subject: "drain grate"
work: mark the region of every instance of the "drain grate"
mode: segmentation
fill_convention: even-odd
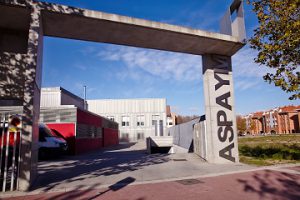
[[[187,159],[173,159],[173,161],[187,161]]]
[[[192,185],[201,183],[205,183],[201,181],[196,179],[184,179],[182,180],[175,181],[177,182],[184,185]]]

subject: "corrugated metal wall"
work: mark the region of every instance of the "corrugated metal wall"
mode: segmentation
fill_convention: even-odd
[[[161,113],[166,113],[166,99],[161,98],[159,99],[117,99],[95,100],[87,100],[90,112],[91,111],[97,113],[107,113],[111,114],[130,113],[156,113],[154,112]]]
[[[163,128],[162,126],[163,131],[166,127],[166,99],[109,99],[105,100],[88,100],[88,110],[102,116],[110,118],[113,117],[118,124],[119,122],[120,136],[122,142],[122,137],[128,134],[128,141],[135,141],[151,136],[155,136],[155,126],[152,124],[153,116],[157,116],[157,120],[162,120]],[[137,120],[140,115],[144,116],[144,126],[137,126]],[[122,117],[127,116],[129,119],[129,126],[122,126]],[[123,142],[127,140],[123,138]]]
[[[74,107],[63,107],[51,108],[47,108],[43,107],[45,108],[41,108],[40,113],[40,122],[46,123],[55,122],[60,122],[58,123],[65,122],[71,122],[75,123],[77,119],[76,116],[77,109]]]
[[[43,107],[56,107],[61,105],[61,96],[60,89],[56,88],[42,88],[41,95],[40,106]]]

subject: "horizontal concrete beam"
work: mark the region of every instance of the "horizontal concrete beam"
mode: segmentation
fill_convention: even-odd
[[[212,54],[218,54],[231,56],[239,50],[243,45],[236,38],[226,35],[197,30],[171,25],[133,18],[93,11],[84,10],[84,16],[74,15],[68,15],[52,12],[43,12],[44,31],[45,35],[59,37],[84,40],[124,45],[138,47],[186,53],[200,55],[209,53]]]
[[[76,8],[54,4],[38,2],[33,3],[42,10],[43,27],[45,36],[49,36],[74,39],[123,45],[146,48],[193,54],[197,55],[210,54],[217,54],[231,56],[244,46],[244,43],[240,42],[238,38],[227,35],[188,28],[145,20],[129,17],[95,11]],[[25,3],[23,9],[27,8],[29,3]],[[7,1],[0,0],[0,3],[7,3]],[[20,6],[18,3],[14,6]]]

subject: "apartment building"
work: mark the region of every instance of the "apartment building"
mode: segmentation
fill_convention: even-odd
[[[296,133],[300,133],[300,105],[298,106],[289,105],[289,106],[278,107],[270,110],[251,113],[243,117],[247,120],[246,121],[247,133],[254,135],[265,133],[266,134],[283,134]]]

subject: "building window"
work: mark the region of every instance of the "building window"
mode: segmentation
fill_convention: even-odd
[[[108,119],[112,121],[115,121],[114,116],[107,116]]]
[[[173,125],[173,123],[171,122],[169,122],[169,125]]]
[[[122,126],[129,126],[130,125],[129,122],[129,116],[122,116]]]
[[[158,115],[152,115],[152,124],[153,126],[157,124],[160,118],[160,116]]]
[[[145,124],[145,116],[143,115],[138,115],[137,118],[137,126],[144,126]]]

